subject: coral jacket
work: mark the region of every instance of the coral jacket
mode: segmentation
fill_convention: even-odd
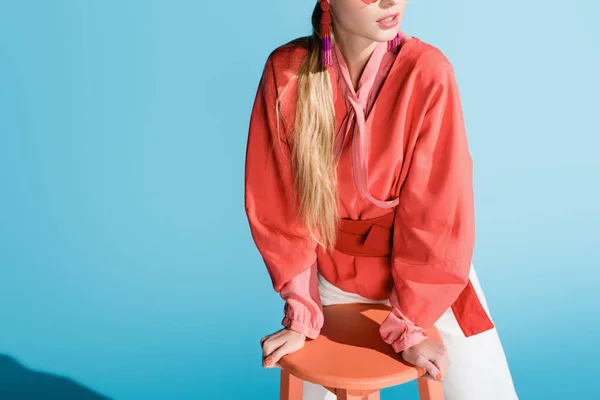
[[[379,42],[362,73],[356,92],[351,82],[347,66],[338,47],[334,45],[334,66],[327,70],[332,84],[336,121],[335,151],[338,176],[338,207],[341,218],[349,222],[383,219],[390,223],[387,228],[380,223],[367,226],[361,240],[375,242],[381,254],[353,254],[347,240],[332,251],[324,252],[309,235],[298,215],[298,199],[290,164],[297,82],[294,78],[307,49],[289,44],[278,47],[268,56],[256,94],[250,119],[245,168],[245,208],[252,236],[268,270],[274,289],[286,302],[282,324],[315,339],[324,323],[316,276],[317,271],[327,280],[343,290],[376,300],[390,299],[392,311],[380,328],[382,338],[398,352],[425,339],[423,329],[431,327],[450,306],[465,335],[477,334],[493,327],[469,280],[475,236],[472,168],[458,88],[452,65],[439,49],[400,31],[402,40],[398,51],[388,52],[386,42]],[[282,120],[278,136],[274,100],[290,82],[282,97]]]

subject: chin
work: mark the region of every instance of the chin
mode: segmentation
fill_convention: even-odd
[[[389,30],[384,32],[381,32],[373,37],[373,40],[381,42],[385,42],[393,40],[398,33],[400,31],[396,29],[393,30]]]

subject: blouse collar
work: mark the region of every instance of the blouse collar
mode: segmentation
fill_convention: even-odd
[[[371,194],[368,188],[368,153],[366,119],[367,108],[369,95],[381,66],[382,60],[388,51],[386,42],[378,42],[368,61],[360,78],[355,92],[346,62],[338,46],[333,43],[333,67],[347,103],[351,106],[348,109],[348,119],[345,133],[336,135],[335,151],[337,160],[341,151],[346,135],[355,124],[352,141],[352,165],[356,184],[361,194],[374,204],[382,208],[388,208],[396,206],[399,202],[399,197],[387,201],[375,199]]]

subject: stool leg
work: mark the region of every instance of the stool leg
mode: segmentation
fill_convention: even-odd
[[[427,379],[423,378],[418,378],[417,381],[418,385],[419,397],[420,400],[444,400],[443,388],[442,383]]]
[[[281,369],[280,374],[280,400],[302,400],[303,396],[303,381],[290,373],[286,369]]]
[[[380,390],[372,391],[350,390],[344,389],[336,389],[337,400],[380,400]]]

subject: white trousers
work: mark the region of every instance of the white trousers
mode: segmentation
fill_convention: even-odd
[[[451,308],[448,308],[435,324],[443,340],[448,353],[450,364],[442,382],[445,400],[518,400],[504,352],[496,328],[469,337],[465,336],[457,322]],[[323,306],[350,303],[378,303],[390,305],[388,300],[377,301],[365,298],[357,294],[346,292],[335,286],[318,274],[319,290]],[[321,386],[305,381],[303,387],[303,400],[335,400],[336,396]],[[477,295],[491,320],[490,313],[473,265],[471,263],[470,278]]]

